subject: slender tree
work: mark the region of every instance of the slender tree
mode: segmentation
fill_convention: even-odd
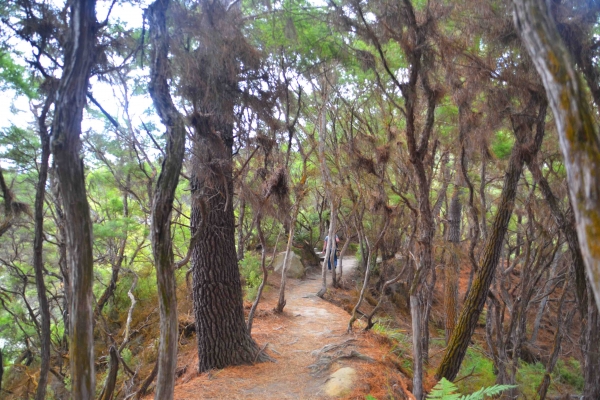
[[[167,144],[161,170],[153,196],[151,229],[152,249],[156,267],[160,317],[161,323],[158,362],[157,388],[155,392],[155,399],[173,399],[175,371],[177,363],[178,330],[176,284],[174,274],[174,260],[171,235],[171,217],[175,192],[179,179],[184,155],[186,132],[183,118],[176,108],[171,97],[168,80],[170,71],[168,58],[169,50],[169,39],[166,21],[166,14],[170,4],[169,0],[157,0],[148,9],[147,13],[150,24],[150,38],[152,45],[149,91],[156,109],[166,129]]]
[[[89,399],[95,396],[95,378],[92,297],[93,273],[92,228],[89,205],[87,200],[80,138],[83,109],[85,103],[90,72],[95,58],[96,33],[99,27],[95,12],[96,0],[76,0],[69,4],[69,15],[70,19],[67,45],[63,62],[64,66],[55,101],[52,129],[52,140],[50,144],[60,186],[66,222],[66,231],[67,255],[71,289],[69,309],[70,325],[70,350],[69,354],[71,369],[72,397],[79,399]]]

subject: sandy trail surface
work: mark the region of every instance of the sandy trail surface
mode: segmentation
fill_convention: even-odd
[[[187,371],[178,379],[174,397],[181,400],[202,399],[321,399],[330,398],[325,392],[324,386],[331,373],[344,366],[351,366],[357,370],[357,382],[351,392],[343,397],[352,398],[364,398],[364,393],[370,393],[372,389],[367,382],[377,371],[373,372],[375,361],[384,357],[378,344],[357,329],[349,334],[346,330],[350,315],[342,309],[316,296],[322,282],[320,271],[312,271],[303,280],[288,279],[286,286],[287,303],[283,313],[278,315],[272,311],[276,303],[279,289],[277,277],[273,277],[273,282],[260,304],[255,318],[252,336],[265,351],[274,358],[275,362],[262,363],[251,366],[237,366],[202,374],[196,373],[195,339],[179,355],[179,368]],[[341,359],[332,363],[327,362],[328,358],[349,354],[353,351],[372,359],[371,361],[353,357]],[[355,258],[346,258],[344,262],[344,275],[349,277],[356,264]],[[338,347],[326,352],[322,349],[329,345]],[[332,275],[328,274],[328,285]]]

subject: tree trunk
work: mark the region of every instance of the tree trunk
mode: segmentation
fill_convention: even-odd
[[[553,349],[542,380],[538,388],[539,400],[545,400],[551,381],[551,375],[558,360],[560,352],[562,339],[564,335],[564,331],[570,324],[575,310],[567,312],[564,318],[561,315],[567,291],[568,281],[565,281],[563,288],[563,294],[560,299],[558,307],[556,329],[553,345]],[[600,398],[597,396],[589,398],[590,400]]]
[[[173,398],[177,354],[178,332],[176,285],[174,273],[174,260],[171,236],[171,216],[175,193],[178,183],[185,150],[186,131],[183,118],[176,108],[171,97],[168,80],[170,76],[168,56],[169,48],[169,39],[166,24],[166,13],[169,6],[169,0],[157,0],[146,10],[150,28],[150,39],[152,46],[149,91],[156,109],[166,129],[167,143],[161,171],[156,184],[152,204],[151,237],[153,255],[156,269],[160,318],[160,331],[157,384],[154,399],[168,400]]]
[[[600,314],[597,306],[592,297],[588,296],[588,303],[587,322],[584,328],[584,335],[582,352],[584,356],[583,370],[584,374],[584,383],[583,400],[593,400],[600,399],[600,348],[598,344],[600,343]]]
[[[585,88],[576,71],[543,0],[513,0],[515,24],[542,80],[552,108],[559,135],[559,140],[567,173],[570,197],[575,215],[577,231],[582,255],[586,266],[587,273],[597,306],[600,307],[600,234],[600,138],[587,102]]]
[[[326,148],[327,124],[327,104],[329,93],[328,80],[325,72],[322,81],[322,87],[321,100],[322,102],[318,118],[319,134],[318,150],[320,165],[322,179],[327,199],[330,205],[330,223],[328,233],[328,239],[322,270],[322,287],[316,295],[322,298],[327,291],[326,281],[327,268],[329,261],[333,269],[335,269],[333,259],[334,257],[331,251],[336,245],[335,238],[336,233],[335,226],[337,215],[336,202],[332,192],[333,180],[328,166],[326,162],[326,156],[325,152]],[[334,281],[334,286],[337,284]]]
[[[200,372],[223,368],[230,365],[250,364],[267,358],[261,355],[258,347],[248,332],[244,317],[242,291],[235,247],[235,224],[231,197],[233,193],[232,169],[233,124],[217,120],[233,114],[233,108],[218,110],[215,116],[196,116],[193,158],[192,189],[192,227],[193,235],[199,235],[192,254],[193,286],[193,296]],[[220,137],[213,132],[222,132]]]
[[[412,326],[413,358],[413,396],[418,400],[422,400],[424,395],[423,390],[423,368],[421,338],[421,327],[422,323],[420,318],[421,314],[418,296],[418,294],[411,292],[410,297],[410,307]]]
[[[99,398],[101,400],[111,400],[114,398],[113,396],[116,385],[119,364],[119,360],[116,348],[113,346],[111,346],[109,352],[110,359],[109,364],[109,371],[107,376],[105,385]]]
[[[542,174],[536,159],[534,157],[527,165],[538,185],[551,211],[552,216],[558,227],[562,232],[566,238],[571,255],[575,277],[576,295],[581,317],[585,319],[587,312],[587,300],[586,279],[585,266],[580,248],[575,225],[575,221],[570,213],[571,218],[567,218],[560,208],[558,200],[553,194],[548,182]]]
[[[328,240],[326,246],[324,257],[322,265],[322,285],[320,289],[316,295],[322,299],[326,292],[327,288],[327,277],[328,263],[331,263],[333,269],[334,268],[333,261],[333,256],[332,252],[335,241],[335,220],[331,218],[329,226],[328,235],[327,234]],[[330,202],[331,208],[330,216],[333,216],[336,211],[334,202]]]
[[[256,298],[253,303],[249,312],[248,317],[247,325],[248,333],[250,334],[252,330],[253,321],[256,309],[257,309],[260,299],[268,278],[268,270],[266,264],[266,250],[267,245],[262,228],[262,217],[260,209],[256,218],[256,223],[257,231],[261,246],[261,260],[262,280],[257,292]],[[275,249],[278,247],[276,242]],[[271,259],[274,260],[274,257]]]
[[[525,156],[531,156],[531,153],[525,154],[523,148],[527,132],[531,130],[532,119],[522,115],[523,121],[516,121],[517,140],[513,148],[505,178],[497,213],[486,243],[482,257],[481,265],[461,311],[459,319],[442,360],[436,372],[436,379],[444,377],[451,381],[456,377],[486,300],[501,253],[504,239],[513,210],[517,187],[521,174]]]
[[[34,222],[35,226],[34,231],[33,266],[35,273],[36,286],[38,298],[40,319],[40,339],[41,344],[40,355],[41,360],[40,373],[35,399],[42,400],[46,398],[46,389],[48,378],[48,374],[50,367],[50,354],[51,340],[50,319],[51,317],[44,279],[43,254],[43,243],[44,203],[48,173],[50,149],[50,137],[47,130],[46,123],[46,117],[53,100],[49,95],[41,114],[38,118],[38,126],[41,145],[42,149],[34,208]]]
[[[278,313],[282,313],[286,303],[285,297],[286,273],[290,263],[291,257],[293,240],[295,233],[295,229],[296,221],[300,207],[298,202],[294,207],[292,214],[285,253],[281,274],[281,282],[278,301],[275,311]]]
[[[450,244],[450,259],[445,271],[445,290],[444,303],[446,323],[445,328],[446,344],[448,342],[454,330],[458,311],[458,297],[459,293],[458,289],[460,269],[459,249],[460,236],[461,214],[462,207],[460,201],[460,189],[456,186],[450,203],[448,216],[449,226],[447,239]]]
[[[95,12],[95,0],[77,0],[69,3],[70,9],[69,45],[65,54],[63,72],[59,85],[55,102],[51,147],[61,191],[66,224],[69,273],[72,292],[69,305],[70,327],[70,357],[72,392],[72,397],[78,399],[89,399],[95,396],[95,379],[92,299],[93,273],[92,226],[86,193],[83,161],[80,156],[81,145],[80,140],[82,115],[85,103],[90,73],[95,57],[96,32],[98,28]]]

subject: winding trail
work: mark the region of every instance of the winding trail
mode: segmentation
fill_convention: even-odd
[[[232,367],[199,375],[195,372],[197,363],[194,343],[179,356],[179,368],[186,368],[186,372],[178,380],[174,397],[181,400],[202,399],[323,399],[332,398],[325,393],[325,384],[331,373],[344,366],[351,366],[357,370],[357,383],[345,397],[353,398],[360,393],[361,398],[372,389],[365,383],[379,371],[372,372],[376,360],[382,359],[381,344],[365,339],[366,335],[359,332],[347,333],[346,328],[350,316],[346,311],[316,296],[321,284],[320,271],[312,271],[302,280],[288,279],[286,296],[287,304],[282,314],[272,313],[278,292],[278,278],[269,279],[271,285],[259,306],[252,334],[254,338],[276,361],[247,366]],[[348,355],[351,350],[373,359],[371,363],[354,357],[336,361],[330,364],[326,362],[329,355]],[[344,263],[344,275],[349,277],[356,264],[355,258],[345,258]],[[342,345],[329,352],[319,352],[327,345]],[[315,372],[315,362],[320,368]]]

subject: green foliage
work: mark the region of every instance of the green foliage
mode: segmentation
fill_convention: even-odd
[[[499,130],[496,134],[491,144],[491,149],[496,157],[503,160],[507,159],[510,155],[514,143],[514,139],[513,135],[509,132],[505,130]]]
[[[530,364],[522,363],[517,372],[516,380],[519,386],[519,389],[523,396],[527,398],[536,398],[537,390],[543,378],[545,371],[545,367],[540,363]]]
[[[581,369],[580,362],[573,358],[571,358],[566,362],[560,359],[557,363],[554,373],[555,377],[554,382],[566,384],[581,392],[584,388],[584,378],[581,373]]]
[[[482,400],[488,397],[497,395],[506,390],[517,387],[513,385],[496,385],[479,389],[478,391],[468,395],[461,395],[458,391],[458,387],[453,383],[443,378],[442,378],[427,397],[428,400]]]
[[[370,395],[367,395],[365,398],[365,400],[377,400],[374,396]]]
[[[0,89],[4,89],[9,88],[15,90],[19,94],[24,95],[31,99],[36,97],[35,83],[27,76],[25,67],[19,65],[13,60],[9,54],[5,53],[0,50]]]
[[[493,372],[494,368],[492,360],[488,358],[480,351],[477,348],[469,347],[460,369],[458,377],[473,373],[471,377],[460,381],[457,385],[461,392],[473,392],[477,390],[481,387],[487,387],[492,385],[496,382],[496,377]]]
[[[131,363],[133,356],[131,351],[127,346],[126,349],[125,347],[121,353],[121,356],[127,365],[131,365]]]
[[[239,268],[242,279],[245,284],[243,288],[245,297],[248,300],[253,300],[256,296],[258,288],[262,280],[261,259],[259,255],[255,253],[249,252],[245,254],[245,257],[239,263]]]

